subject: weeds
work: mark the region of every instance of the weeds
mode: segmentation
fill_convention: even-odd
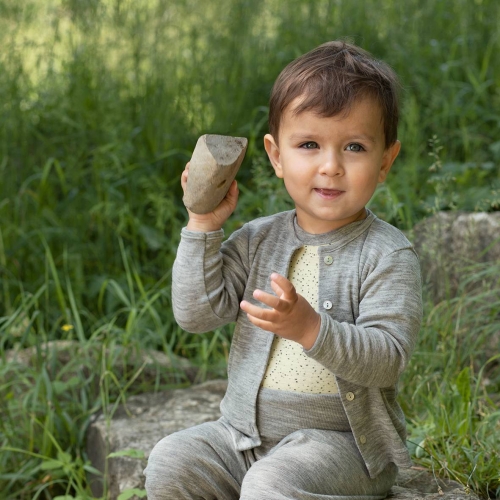
[[[500,289],[498,281],[499,272],[498,265],[482,264],[469,268],[461,282],[462,290],[456,298],[444,300],[435,306],[428,301],[425,322],[421,332],[420,343],[401,384],[405,412],[411,423],[411,441],[415,458],[424,465],[435,468],[438,473],[456,480],[485,496],[496,498],[500,492],[500,456],[497,451],[500,446],[500,396],[500,355],[498,351],[500,344]],[[482,284],[471,288],[472,283]],[[484,280],[485,275],[489,277],[489,281]]]

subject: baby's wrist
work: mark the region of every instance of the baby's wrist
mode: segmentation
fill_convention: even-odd
[[[315,320],[312,325],[305,333],[300,341],[300,343],[305,350],[310,350],[314,345],[319,334],[321,323],[321,318],[319,314],[315,312]]]
[[[187,230],[199,232],[211,232],[220,230],[221,226],[211,221],[198,221],[190,219],[186,227]]]

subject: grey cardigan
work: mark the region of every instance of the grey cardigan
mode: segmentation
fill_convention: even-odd
[[[223,243],[223,230],[206,233],[184,230],[173,269],[172,295],[175,318],[179,325],[187,331],[198,333],[210,331],[230,322],[236,322],[228,364],[228,388],[221,405],[222,416],[235,428],[235,444],[240,451],[261,445],[256,422],[256,400],[266,368],[274,335],[251,324],[239,306],[242,299],[256,303],[251,294],[257,288],[272,293],[269,277],[273,271],[286,276],[293,252],[305,244],[318,245],[320,266],[318,308],[321,318],[320,332],[313,347],[304,352],[335,373],[341,399],[358,447],[371,477],[375,477],[391,461],[401,468],[412,465],[405,444],[406,434],[405,417],[396,399],[398,379],[405,368],[415,345],[422,318],[421,282],[418,258],[411,244],[400,231],[379,219],[369,211],[367,218],[326,234],[314,235],[305,232],[297,224],[294,210],[248,222]]]

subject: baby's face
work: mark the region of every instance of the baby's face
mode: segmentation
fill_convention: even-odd
[[[306,231],[315,234],[321,234],[338,228],[365,217],[365,206],[372,196],[378,183],[384,181],[400,148],[399,141],[386,149],[381,111],[377,102],[370,98],[364,98],[355,104],[347,116],[322,117],[311,110],[296,114],[292,112],[300,101],[298,98],[286,109],[282,117],[278,143],[269,133],[265,138],[265,146],[277,176],[284,179],[285,187],[295,203],[298,224]]]

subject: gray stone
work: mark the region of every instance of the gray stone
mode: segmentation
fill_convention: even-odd
[[[11,349],[6,351],[5,358],[6,364],[33,367],[41,360],[45,363],[49,374],[63,372],[62,380],[81,375],[80,370],[88,376],[91,370],[105,358],[107,364],[118,378],[128,377],[129,379],[133,377],[136,385],[157,381],[164,384],[169,384],[196,381],[197,369],[186,359],[173,354],[168,355],[152,349],[144,350],[118,345],[103,348],[101,343],[93,341],[86,344],[75,340],[54,340],[42,342],[38,345],[22,349]],[[65,370],[60,370],[63,365]],[[130,385],[129,390],[134,389]]]
[[[140,395],[130,397],[125,405],[120,405],[110,420],[101,415],[90,425],[87,435],[87,452],[92,465],[105,474],[106,457],[109,453],[132,449],[144,452],[146,459],[156,442],[174,432],[209,421],[217,420],[220,416],[219,406],[227,386],[226,381],[217,380],[194,386],[188,389],[181,389]],[[143,470],[147,460],[127,457],[117,457],[108,459],[107,477],[109,497],[114,500],[124,490],[134,488],[144,488]],[[99,496],[103,495],[102,481],[95,476],[91,481],[91,488],[94,495]]]
[[[144,485],[143,469],[146,465],[146,459],[155,444],[166,435],[204,422],[219,419],[219,405],[228,383],[222,380],[216,380],[188,388],[130,397],[126,404],[119,407],[111,420],[107,421],[101,414],[90,426],[87,437],[87,451],[93,465],[104,474],[106,457],[109,453],[132,449],[144,452],[144,458],[115,457],[108,460],[107,476],[109,498],[115,500],[123,490],[135,488],[143,489]],[[464,488],[455,481],[439,479],[421,467],[415,467],[400,471],[396,485],[392,488],[389,497],[395,500],[476,500],[476,495],[466,494]],[[102,495],[101,481],[95,477],[91,483],[94,496]]]
[[[219,205],[227,193],[231,184],[235,178],[245,154],[248,142],[246,138],[207,134],[199,138],[190,161],[189,174],[183,201],[186,207],[193,212],[199,214],[205,214],[210,212]]]
[[[430,500],[434,499],[449,500],[471,500],[479,498],[476,495],[466,492],[463,486],[459,483],[452,480],[435,477],[427,470],[421,467],[413,467],[409,469],[403,469],[399,471],[397,481],[391,490],[388,498],[400,500],[418,500],[425,499]]]
[[[459,289],[465,268],[474,264],[500,262],[500,212],[492,213],[478,213],[440,212],[416,225],[414,229],[414,244],[420,257],[424,280],[436,300],[454,296]],[[480,285],[495,285],[494,280],[499,280],[496,275]]]

